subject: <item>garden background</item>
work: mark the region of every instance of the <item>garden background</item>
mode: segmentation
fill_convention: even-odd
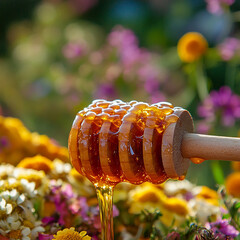
[[[240,113],[232,113],[240,110],[238,100],[233,107],[228,100],[220,106],[207,102],[211,91],[217,91],[223,86],[229,86],[234,94],[240,94],[240,79],[239,58],[240,44],[239,39],[240,1],[223,1],[218,5],[217,1],[186,0],[182,1],[99,1],[95,0],[47,1],[24,0],[16,1],[0,1],[0,103],[3,115],[16,117],[20,118],[29,129],[50,136],[66,147],[69,132],[76,112],[87,106],[94,98],[103,98],[110,100],[119,98],[125,101],[134,100],[150,102],[169,101],[175,106],[180,106],[190,111],[194,119],[196,131],[229,136],[238,136]],[[199,32],[206,38],[209,48],[202,58],[197,62],[184,63],[179,59],[176,46],[180,38],[187,32]],[[192,166],[187,176],[195,183],[215,187],[211,166],[207,162],[197,166]],[[230,171],[228,163],[221,163],[226,175]],[[204,84],[208,85],[205,93]],[[199,110],[202,105],[205,109]],[[213,120],[211,114],[216,116]]]

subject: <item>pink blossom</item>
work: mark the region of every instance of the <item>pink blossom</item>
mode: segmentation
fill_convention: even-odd
[[[209,95],[204,101],[198,108],[198,115],[203,118],[209,123],[216,121],[216,117],[217,115],[220,119],[222,125],[227,126],[233,126],[235,123],[235,121],[240,119],[240,97],[237,95],[232,93],[231,89],[226,86],[224,86],[219,89],[219,91],[212,91]]]
[[[236,38],[226,38],[224,42],[220,44],[218,48],[221,56],[223,60],[228,61],[232,59],[236,54],[239,54],[240,56],[240,40]]]
[[[43,234],[39,233],[38,238],[40,240],[52,240],[54,238],[53,235],[47,234]]]
[[[236,1],[234,0],[206,0],[207,5],[207,9],[210,13],[215,14],[217,14],[218,15],[223,13],[223,9],[225,6],[229,6],[233,4]]]
[[[213,231],[215,235],[213,236],[218,236],[218,239],[226,239],[226,237],[228,237],[227,239],[232,239],[236,238],[239,234],[239,232],[231,225],[229,223],[227,219],[220,219],[215,222],[207,223],[206,226],[207,228],[212,230]]]
[[[78,44],[76,43],[68,43],[68,44],[64,46],[62,51],[64,56],[65,56],[65,58],[72,60],[77,58],[83,55],[84,51],[84,48]]]

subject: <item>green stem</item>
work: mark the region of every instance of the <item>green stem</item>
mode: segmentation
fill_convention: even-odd
[[[198,61],[196,64],[196,81],[197,89],[199,97],[202,101],[207,97],[208,93],[207,81],[206,76],[203,70],[203,65],[201,61]]]
[[[236,64],[233,60],[233,62],[229,62],[227,65],[225,81],[225,85],[227,85],[232,89],[236,88],[235,87],[235,82],[237,67],[237,62]]]

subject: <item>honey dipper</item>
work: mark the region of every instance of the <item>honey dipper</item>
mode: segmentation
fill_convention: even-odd
[[[173,107],[173,105],[167,102],[162,102],[150,105],[146,103],[133,101],[126,103],[119,100],[112,101],[100,100],[95,100],[92,104],[77,114],[72,127],[69,138],[69,147],[70,157],[73,165],[79,172],[87,177],[95,184],[102,183],[112,185],[124,181],[137,184],[147,181],[154,183],[159,183],[163,182],[169,178],[183,179],[187,172],[191,158],[201,158],[207,160],[233,160],[240,161],[240,139],[236,138],[201,135],[193,133],[193,121],[189,112],[179,107]]]

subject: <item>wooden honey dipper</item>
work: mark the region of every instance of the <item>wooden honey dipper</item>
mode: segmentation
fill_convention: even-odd
[[[74,121],[69,138],[69,150],[72,163],[77,170],[95,184],[105,184],[114,185],[119,182],[126,181],[132,183],[137,184],[147,181],[154,183],[159,183],[163,182],[169,178],[183,179],[187,172],[190,162],[190,158],[201,158],[207,160],[213,159],[220,160],[240,161],[240,139],[236,138],[223,137],[202,135],[193,133],[193,121],[190,113],[182,108],[174,107],[169,103],[163,102],[151,105],[134,101],[127,103],[117,100],[111,102],[103,100],[96,100],[88,107],[78,113]]]

